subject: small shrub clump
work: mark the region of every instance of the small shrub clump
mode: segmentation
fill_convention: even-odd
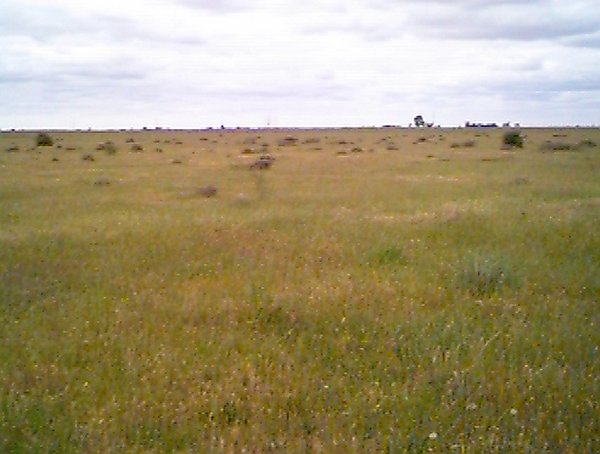
[[[474,140],[468,140],[461,143],[457,142],[453,142],[450,146],[450,148],[455,149],[463,147],[466,148],[472,148],[476,146],[477,142]]]
[[[52,146],[54,145],[54,141],[50,135],[42,132],[37,135],[35,140],[36,144],[36,146],[40,147],[41,146]]]
[[[597,143],[595,141],[588,139],[580,141],[577,145],[577,147],[582,148],[586,147],[593,148],[597,147]]]
[[[503,136],[503,145],[507,147],[514,148],[523,148],[524,143],[524,139],[519,131],[507,131]]]
[[[254,163],[250,165],[250,169],[265,170],[270,169],[272,165],[275,160],[275,158],[270,155],[261,155]]]
[[[210,198],[215,196],[217,194],[218,190],[215,186],[210,185],[199,188],[197,191],[197,194],[206,198]]]
[[[100,151],[104,151],[108,154],[114,154],[117,152],[117,148],[113,141],[107,141],[105,142],[97,143],[96,150]]]
[[[573,146],[571,144],[564,142],[554,142],[548,141],[541,146],[542,151],[568,151],[572,150]]]

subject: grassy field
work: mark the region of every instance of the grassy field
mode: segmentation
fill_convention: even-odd
[[[35,147],[35,133],[0,133],[0,446],[1,452],[159,452],[163,451],[288,452],[600,452],[600,145],[600,129],[524,129],[524,149],[502,150],[502,129],[350,129],[336,130],[53,132],[54,147]],[[276,158],[269,170],[248,169],[262,152]],[[118,147],[114,155],[95,148],[109,139]],[[207,185],[218,190],[208,198]]]

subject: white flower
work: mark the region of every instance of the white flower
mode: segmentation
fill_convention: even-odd
[[[436,432],[431,432],[433,433],[430,433],[428,437],[429,437],[429,439],[433,440],[437,439],[438,435]]]
[[[514,416],[517,414],[517,410],[513,408],[510,410],[510,414]]]

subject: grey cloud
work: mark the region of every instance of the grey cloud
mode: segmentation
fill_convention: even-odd
[[[51,6],[41,5],[35,9],[24,9],[9,3],[0,17],[0,36],[10,37],[25,36],[42,43],[48,43],[58,39],[70,39],[75,43],[79,44],[81,39],[89,39],[92,35],[95,41],[111,44],[135,41],[167,43],[173,43],[185,45],[201,45],[206,43],[207,39],[199,32],[194,32],[178,30],[168,32],[164,30],[146,26],[144,22],[132,17],[123,16],[118,14],[101,14],[92,16],[79,14],[58,6]]]
[[[338,32],[361,35],[363,39],[374,41],[394,39],[409,34],[419,37],[437,39],[470,40],[500,40],[523,41],[563,39],[566,46],[597,47],[597,40],[595,34],[600,33],[600,11],[591,0],[576,0],[563,4],[546,0],[524,2],[520,0],[465,0],[452,2],[437,0],[411,0],[402,4],[386,0],[377,2],[366,5],[373,14],[367,18],[356,18],[345,21],[338,19],[330,24],[320,24],[304,28],[304,33],[317,33]]]
[[[561,42],[565,45],[571,47],[575,47],[593,49],[600,49],[600,31],[594,32],[596,33],[583,34],[576,36],[572,36],[564,38]]]
[[[495,40],[527,41],[571,37],[594,32],[600,30],[600,23],[588,20],[568,22],[563,22],[550,18],[545,18],[535,21],[516,22],[513,18],[508,17],[498,21],[492,21],[484,17],[474,17],[466,20],[458,18],[433,20],[423,20],[427,27],[425,33],[435,38],[448,38],[465,40],[472,39]]]
[[[462,1],[455,8],[442,10],[441,14],[433,14],[420,17],[420,22],[428,28],[427,32],[437,37],[448,37],[458,39],[498,39],[520,41],[549,40],[590,33],[600,30],[600,15],[593,6],[593,2],[572,0],[562,3],[546,1],[530,2],[508,2]]]
[[[57,88],[62,84],[71,86],[75,82],[84,85],[91,83],[104,83],[117,84],[126,81],[140,81],[145,79],[144,73],[132,70],[102,70],[90,68],[86,69],[59,71],[55,71],[51,73],[25,72],[18,73],[14,72],[10,73],[0,73],[0,84],[29,84],[33,83],[44,84],[49,84]]]
[[[40,5],[34,9],[25,9],[9,4],[2,7],[2,15],[0,15],[0,36],[29,36],[39,41],[43,41],[58,35],[64,35],[76,32],[85,32],[86,26],[66,10],[57,6]]]

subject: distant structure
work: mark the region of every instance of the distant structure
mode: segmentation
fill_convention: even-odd
[[[496,128],[498,127],[497,123],[473,123],[468,121],[464,124],[466,128]]]
[[[416,127],[426,127],[430,128],[434,127],[434,123],[432,122],[426,122],[421,114],[414,117],[414,123]],[[411,127],[411,125],[408,126]]]
[[[423,127],[426,125],[425,120],[424,120],[422,115],[418,115],[414,117],[414,123],[416,127]]]

